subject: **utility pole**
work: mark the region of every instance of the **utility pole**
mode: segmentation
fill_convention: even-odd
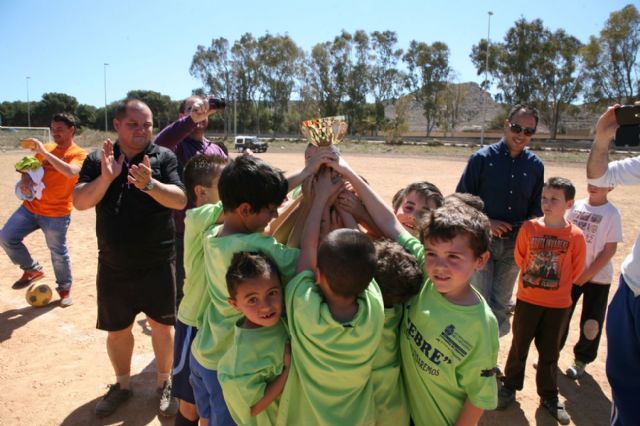
[[[490,50],[490,27],[491,17],[494,13],[492,11],[488,11],[488,22],[487,43],[486,56],[485,60],[484,81],[488,83],[488,70]],[[481,137],[480,146],[482,147],[484,144],[484,138],[486,123],[486,102],[485,97],[483,92],[482,101],[482,122]],[[487,90],[489,86],[487,83]]]

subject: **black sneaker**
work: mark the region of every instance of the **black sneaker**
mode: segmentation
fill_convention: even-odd
[[[179,405],[178,400],[172,396],[172,383],[170,377],[169,380],[164,382],[163,386],[157,389],[158,394],[160,394],[159,411],[160,415],[164,417],[172,417],[176,415],[178,411]]]
[[[498,403],[496,409],[498,410],[502,410],[506,409],[509,405],[515,401],[515,395],[516,391],[506,387],[502,385],[498,392]]]
[[[541,400],[541,404],[560,424],[564,425],[568,425],[570,422],[570,417],[562,403],[561,404],[559,400],[556,396],[556,398],[550,398]]]
[[[105,417],[110,415],[115,412],[120,405],[128,400],[132,395],[132,391],[128,389],[121,389],[119,383],[108,386],[109,390],[108,391],[97,404],[95,408],[95,413],[97,417]]]

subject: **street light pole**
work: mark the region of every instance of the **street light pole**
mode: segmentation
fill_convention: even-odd
[[[107,66],[109,66],[109,64],[108,63],[104,63],[104,110],[105,128],[105,132],[109,131],[108,130],[107,105],[107,81],[106,74]]]
[[[28,127],[31,127],[30,112],[30,108],[29,89],[29,81],[31,77],[30,76],[26,76],[26,82],[27,96],[28,114]]]
[[[490,44],[490,27],[491,17],[494,13],[492,11],[488,11],[488,22],[487,45],[485,63],[484,77],[484,81],[488,83],[487,74],[488,76],[488,71]],[[481,137],[480,146],[484,146],[484,136],[486,124],[486,101],[483,93],[482,100],[482,122]],[[489,86],[487,83],[487,90]]]

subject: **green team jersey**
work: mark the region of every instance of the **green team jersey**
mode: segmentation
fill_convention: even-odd
[[[240,319],[241,314],[228,304],[227,300],[229,296],[227,288],[225,276],[234,253],[245,251],[256,251],[261,252],[270,257],[278,267],[283,285],[295,275],[295,269],[299,253],[298,249],[290,248],[278,243],[273,237],[258,233],[248,234],[235,234],[219,237],[217,236],[223,225],[218,225],[206,233],[203,240],[205,273],[207,294],[209,300],[202,319],[198,324],[198,332],[192,346],[192,354],[203,367],[210,370],[217,370],[218,361],[231,346],[233,339],[233,331],[235,323]]]
[[[410,417],[408,404],[405,393],[401,371],[401,362],[398,331],[402,319],[403,305],[395,305],[384,310],[384,327],[381,340],[373,361],[372,377],[376,418],[375,425],[387,425],[391,426],[408,425]]]
[[[417,425],[450,425],[455,423],[467,398],[478,408],[493,410],[497,404],[497,385],[493,370],[497,363],[498,347],[498,329],[496,319],[482,296],[477,292],[480,303],[469,306],[453,305],[438,292],[428,277],[419,293],[406,303],[400,333],[400,341],[403,375],[413,421]],[[401,233],[398,242],[415,256],[420,266],[424,265],[424,249],[418,240],[407,233]]]
[[[178,319],[185,324],[195,327],[201,320],[208,301],[206,290],[204,268],[203,234],[215,225],[223,210],[222,203],[213,204],[206,204],[200,207],[187,210],[185,220],[184,247],[184,262],[185,276],[183,288],[184,295],[178,310]]]
[[[379,288],[373,281],[357,298],[358,310],[353,319],[347,323],[338,322],[333,318],[311,271],[303,271],[294,278],[284,290],[288,324],[291,337],[292,367],[281,398],[278,425],[374,425],[375,417],[371,376],[374,355],[379,345],[384,321],[383,303]]]
[[[223,355],[218,364],[217,376],[223,391],[226,404],[235,422],[240,425],[268,426],[275,425],[278,412],[278,400],[274,401],[263,411],[256,416],[251,416],[251,407],[257,403],[264,395],[267,384],[271,382],[282,373],[285,344],[288,340],[288,334],[282,321],[273,326],[248,329],[236,325],[235,330],[234,341],[230,349]],[[245,321],[242,317],[239,322]]]

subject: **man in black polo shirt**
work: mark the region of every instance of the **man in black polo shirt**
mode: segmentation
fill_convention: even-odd
[[[504,136],[498,143],[481,148],[471,156],[455,191],[478,195],[485,203],[485,211],[491,222],[492,242],[490,248],[491,258],[483,269],[475,274],[472,282],[489,304],[499,323],[500,337],[508,334],[510,330],[508,314],[509,304],[519,270],[513,258],[516,237],[521,224],[530,218],[542,216],[540,200],[544,178],[544,165],[538,156],[525,149],[536,130],[538,122],[538,113],[536,109],[526,105],[518,104],[513,107],[504,122]]]
[[[115,144],[107,140],[101,149],[90,154],[83,164],[73,196],[73,204],[79,211],[96,207],[96,231],[99,249],[97,278],[98,312],[97,328],[107,331],[107,352],[118,380],[96,406],[96,416],[110,415],[132,394],[129,388],[130,369],[134,343],[132,328],[136,315],[140,312],[146,313],[152,332],[152,340],[157,366],[158,390],[161,395],[160,414],[173,415],[178,405],[170,397],[170,371],[172,363],[173,327],[175,320],[175,259],[173,209],[182,209],[186,204],[184,188],[179,176],[177,159],[171,151],[151,143],[152,127],[152,114],[147,105],[138,100],[126,100],[119,105],[113,122],[119,138]]]

